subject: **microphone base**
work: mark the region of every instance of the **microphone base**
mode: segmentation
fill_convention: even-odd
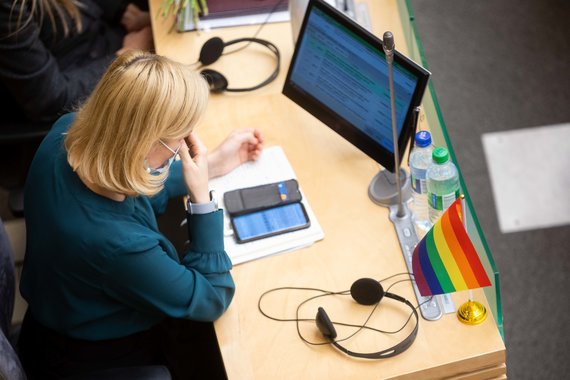
[[[398,204],[398,192],[395,174],[385,169],[382,169],[375,175],[370,184],[368,190],[368,195],[373,202],[381,206],[386,207]],[[400,168],[400,180],[402,195],[402,203],[406,203],[412,198],[410,177],[408,176],[406,171],[402,168]]]
[[[413,273],[412,260],[413,251],[420,240],[415,229],[412,217],[412,213],[407,204],[411,197],[411,189],[410,178],[402,168],[400,168],[400,180],[402,191],[402,207],[403,215],[398,215],[398,194],[395,175],[387,170],[383,169],[375,176],[369,186],[368,194],[370,198],[374,203],[389,208],[389,219],[394,225],[405,262],[409,273]],[[420,313],[425,320],[432,321],[440,319],[443,315],[443,305],[442,296],[426,297],[422,296],[414,281],[412,285],[417,299]]]

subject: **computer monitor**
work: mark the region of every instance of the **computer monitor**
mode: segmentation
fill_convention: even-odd
[[[283,93],[391,172],[395,172],[395,165],[387,62],[381,40],[333,7],[321,0],[311,0],[308,5],[284,86]],[[414,109],[419,106],[428,82],[429,72],[397,51],[394,55],[393,67],[398,143],[400,162],[407,143],[414,130]]]

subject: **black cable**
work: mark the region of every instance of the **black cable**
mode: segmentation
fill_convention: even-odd
[[[310,341],[303,336],[300,330],[299,322],[315,322],[315,318],[299,318],[299,313],[302,306],[313,300],[321,297],[337,295],[349,295],[351,290],[346,290],[335,292],[318,288],[306,287],[295,287],[287,286],[270,289],[261,294],[258,301],[258,309],[262,315],[269,319],[281,322],[295,322],[298,336],[304,342],[310,345],[327,345],[332,343],[330,341],[322,342],[314,342]],[[296,309],[296,318],[279,318],[271,316],[264,311],[261,305],[264,297],[271,293],[284,290],[295,290],[314,291],[323,293],[306,299],[299,304]],[[374,306],[363,324],[358,325],[341,322],[332,321],[333,325],[358,328],[357,330],[348,336],[341,339],[336,339],[335,342],[342,342],[350,339],[363,330],[368,330],[386,334],[395,334],[401,332],[408,324],[415,312],[411,312],[403,325],[399,328],[393,331],[388,331],[368,326],[367,324],[378,307],[379,301]],[[408,272],[405,272],[392,275],[378,281],[380,283],[401,275],[413,276],[413,274]],[[403,280],[399,280],[390,285],[385,292],[386,293],[397,284],[409,281],[415,281],[411,278]],[[422,305],[430,301],[434,297],[431,297],[416,306],[415,310],[419,309]]]
[[[408,167],[410,163],[410,156],[415,144],[415,136],[417,132],[420,113],[421,111],[421,106],[420,108],[419,106],[414,108],[413,113],[413,122],[412,120],[413,126],[413,131],[409,147],[408,156]]]
[[[269,13],[264,21],[260,25],[257,30],[251,38],[254,39],[256,38],[262,29],[268,22],[270,18],[278,7],[280,6],[283,1],[284,0],[279,0],[273,7]],[[223,53],[222,55],[228,55],[242,50],[248,47],[252,42],[253,41],[249,41],[247,44],[243,45],[243,46],[231,51]]]

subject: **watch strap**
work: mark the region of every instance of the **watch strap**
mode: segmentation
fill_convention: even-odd
[[[218,210],[218,206],[214,191],[210,191],[210,201],[205,203],[192,203],[189,198],[187,204],[187,209],[188,213],[192,215],[199,214],[205,214],[216,211]]]

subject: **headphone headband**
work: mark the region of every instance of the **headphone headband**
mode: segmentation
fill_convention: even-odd
[[[360,278],[353,283],[350,289],[338,292],[309,287],[284,287],[268,290],[261,295],[258,302],[259,311],[268,318],[284,322],[293,321],[297,323],[297,332],[301,340],[310,345],[320,345],[331,344],[346,355],[366,359],[382,359],[395,356],[407,350],[416,339],[419,328],[419,317],[417,309],[421,304],[416,307],[402,296],[384,291],[381,282],[399,275],[407,275],[411,273],[405,272],[391,276],[379,281],[371,278]],[[404,304],[412,310],[403,325],[395,331],[387,331],[367,326],[366,323],[359,325],[337,322],[332,322],[323,308],[319,307],[314,320],[318,329],[327,341],[325,342],[320,341],[316,342],[308,340],[302,335],[299,326],[299,321],[308,321],[312,319],[299,319],[299,310],[301,306],[312,300],[326,296],[343,295],[349,295],[359,304],[373,306],[372,310],[367,320],[371,317],[384,296]],[[415,320],[415,324],[412,331],[400,342],[386,349],[376,352],[365,353],[352,351],[344,347],[339,343],[352,337],[363,328],[387,334],[393,334],[401,332],[410,322],[413,313]],[[302,290],[317,291],[323,294],[310,297],[299,304],[297,308],[297,317],[293,319],[272,317],[262,310],[261,303],[263,298],[269,293],[281,290]],[[358,330],[345,338],[337,340],[337,334],[334,324],[358,328]]]
[[[335,339],[337,335],[333,324],[322,307],[319,307],[316,318],[316,323],[318,328],[325,337],[331,341],[331,344],[341,351],[350,356],[366,359],[382,359],[395,356],[403,352],[409,348],[416,338],[419,326],[419,317],[416,309],[409,301],[402,297],[392,293],[386,292],[382,295],[407,305],[412,311],[416,322],[413,330],[407,337],[397,344],[381,351],[369,353],[360,353],[349,350],[338,343]]]
[[[204,65],[209,65],[215,62],[222,54],[225,47],[242,42],[256,43],[266,47],[276,56],[277,64],[274,70],[269,77],[262,82],[254,86],[243,88],[228,88],[228,80],[219,72],[210,69],[206,69],[200,72],[208,82],[211,92],[221,92],[225,91],[232,92],[245,92],[255,90],[267,85],[277,78],[280,68],[280,52],[276,45],[266,40],[255,38],[247,37],[235,39],[225,43],[218,37],[213,37],[204,44],[200,52],[199,61]]]

